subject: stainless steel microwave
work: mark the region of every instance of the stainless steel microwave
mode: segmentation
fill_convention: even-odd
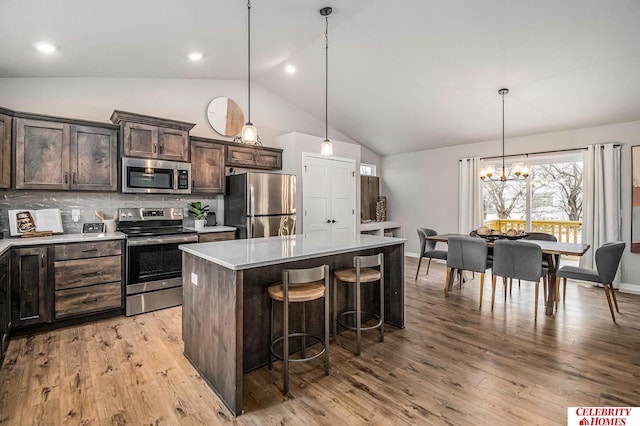
[[[191,194],[191,164],[189,163],[159,160],[134,158],[122,158],[122,193],[154,193],[177,194]]]

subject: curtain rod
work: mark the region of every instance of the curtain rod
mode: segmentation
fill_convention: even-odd
[[[587,147],[583,147],[581,148],[564,149],[558,150],[552,150],[528,153],[505,155],[504,158],[519,157],[533,155],[547,154],[556,153],[566,152],[579,151],[587,150]],[[504,157],[499,155],[500,156],[481,157],[480,160],[494,159]]]
[[[529,153],[517,154],[505,155],[504,158],[516,157],[520,157],[524,156],[527,157],[530,155],[548,154],[555,153],[565,152],[580,151],[587,150],[589,147],[583,147],[579,148],[575,148],[556,150],[552,150],[536,152]],[[501,156],[492,156],[488,157],[480,157],[480,160],[495,159],[503,157]],[[618,143],[612,145],[615,147],[618,147],[622,145]],[[462,162],[462,159],[458,160]],[[604,146],[601,147],[604,148]]]

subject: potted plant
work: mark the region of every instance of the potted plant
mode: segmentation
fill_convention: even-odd
[[[203,228],[205,221],[205,217],[209,209],[209,205],[203,205],[201,201],[197,201],[189,204],[189,211],[190,215],[194,218],[194,224],[195,228]]]

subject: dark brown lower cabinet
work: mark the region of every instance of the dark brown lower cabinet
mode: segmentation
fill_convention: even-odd
[[[123,244],[121,240],[111,241],[84,243],[56,244],[54,248],[54,300],[55,318],[58,319],[95,313],[111,309],[121,309],[123,305],[122,292],[122,264]]]
[[[11,273],[12,281],[12,324],[16,327],[45,323],[52,321],[53,305],[53,289],[48,283],[49,276],[48,272],[49,250],[48,246],[40,246],[36,247],[12,248],[12,257]]]
[[[12,325],[11,322],[10,282],[9,269],[9,255],[8,252],[0,255],[0,361],[1,361],[8,345],[8,336]]]

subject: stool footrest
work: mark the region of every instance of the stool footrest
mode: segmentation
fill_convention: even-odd
[[[314,340],[313,344],[307,346],[312,346],[318,343],[322,344],[322,349],[317,353],[313,355],[307,357],[301,358],[293,358],[289,357],[288,362],[304,362],[312,360],[324,354],[326,350],[326,345],[321,337],[308,333],[297,332],[299,333],[290,333],[288,338],[293,338],[304,337],[309,338]],[[283,354],[276,352],[275,347],[276,344],[284,340],[285,336],[281,336],[273,340],[270,348],[271,354],[278,359],[283,360],[284,358]],[[302,349],[298,350],[301,351]]]
[[[383,322],[378,314],[367,312],[361,312],[361,318],[364,317],[370,319],[376,319],[377,323],[371,326],[360,326],[360,330],[370,330],[380,328]],[[353,330],[357,330],[357,327],[349,325],[343,322],[339,319],[336,319],[336,322],[341,326],[348,329]],[[355,310],[350,311],[345,311],[340,314],[340,318],[345,316],[352,315],[357,315]]]

